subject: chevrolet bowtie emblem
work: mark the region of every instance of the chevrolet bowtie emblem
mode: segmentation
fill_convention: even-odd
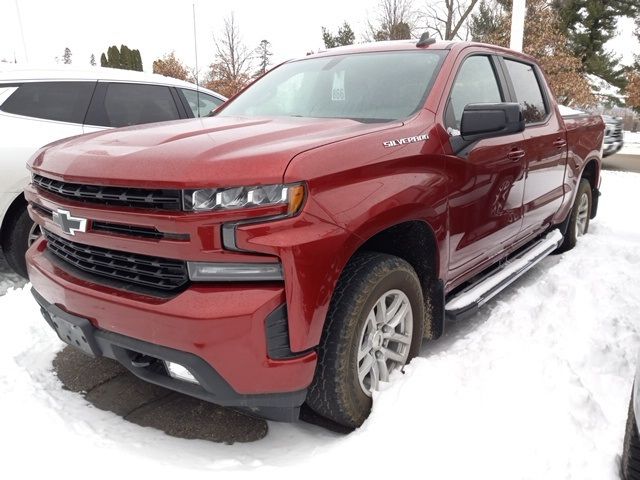
[[[76,232],[86,232],[87,219],[81,218],[73,217],[69,211],[59,209],[52,212],[52,220],[57,225],[66,233],[74,236]]]

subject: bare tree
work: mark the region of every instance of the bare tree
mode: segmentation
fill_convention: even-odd
[[[416,29],[419,18],[419,14],[414,7],[413,0],[379,0],[377,8],[377,15],[373,23],[369,21],[365,40],[370,41],[396,40],[401,39],[410,39]]]
[[[427,22],[427,28],[433,29],[442,40],[466,39],[468,35],[467,23],[470,19],[470,15],[480,0],[445,0],[433,1],[428,2],[425,8],[424,16]]]
[[[242,41],[234,14],[233,13],[225,19],[222,34],[218,37],[213,36],[216,52],[215,61],[210,67],[206,86],[227,96],[232,96],[243,88],[251,79],[249,72],[251,68],[252,53]]]

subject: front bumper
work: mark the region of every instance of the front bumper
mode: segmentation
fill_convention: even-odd
[[[621,149],[623,145],[623,141],[613,141],[615,142],[605,143],[603,147],[603,154],[604,156],[608,156],[616,153]]]
[[[304,402],[305,391],[312,380],[316,364],[316,353],[311,351],[283,360],[269,358],[266,322],[271,313],[280,309],[285,300],[283,286],[278,284],[252,285],[193,285],[170,299],[150,297],[96,284],[59,264],[47,250],[45,240],[34,244],[27,254],[29,276],[41,307],[88,320],[92,328],[103,355],[118,360],[134,373],[148,380],[222,405],[248,408],[271,419],[282,415],[270,415],[266,409],[296,409]],[[205,391],[196,394],[177,387],[183,383],[168,377],[148,377],[144,370],[132,368],[124,356],[116,354],[123,349],[165,360],[174,355],[191,362],[204,380],[199,385]]]

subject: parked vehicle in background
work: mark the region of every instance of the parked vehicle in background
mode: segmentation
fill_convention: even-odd
[[[226,100],[223,96],[189,83],[162,76],[108,68],[77,69],[69,67],[39,69],[5,65],[0,72],[0,161],[2,168],[0,179],[0,243],[8,263],[18,273],[26,277],[25,253],[28,247],[39,234],[28,214],[22,192],[29,180],[26,162],[38,148],[59,139],[114,127],[120,127],[147,123],[206,116]]]
[[[271,70],[207,119],[122,129],[62,141],[41,150],[29,163],[34,178],[25,191],[30,213],[45,233],[26,254],[34,295],[47,321],[62,340],[90,354],[115,358],[141,378],[200,398],[278,420],[295,420],[303,404],[318,416],[350,429],[361,425],[370,412],[373,392],[419,353],[422,339],[441,336],[446,318],[468,316],[551,252],[570,250],[597,213],[604,128],[600,115],[577,114],[563,118],[536,59],[507,49],[472,43],[438,42],[425,37],[419,41],[380,42],[339,48],[285,63]]]
[[[637,420],[640,409],[640,371],[639,364],[637,364],[633,388],[629,405],[621,462],[621,477],[625,480],[640,480],[640,437]]]
[[[605,123],[605,135],[603,149],[603,156],[606,157],[616,153],[624,146],[623,122],[622,118],[620,118],[603,115],[603,120]]]

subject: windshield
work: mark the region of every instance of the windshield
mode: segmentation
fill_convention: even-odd
[[[376,52],[305,59],[287,63],[275,69],[259,80],[219,112],[218,116],[284,116],[330,118],[347,118],[365,122],[383,122],[408,117],[421,107],[445,55],[444,51],[417,51]]]

